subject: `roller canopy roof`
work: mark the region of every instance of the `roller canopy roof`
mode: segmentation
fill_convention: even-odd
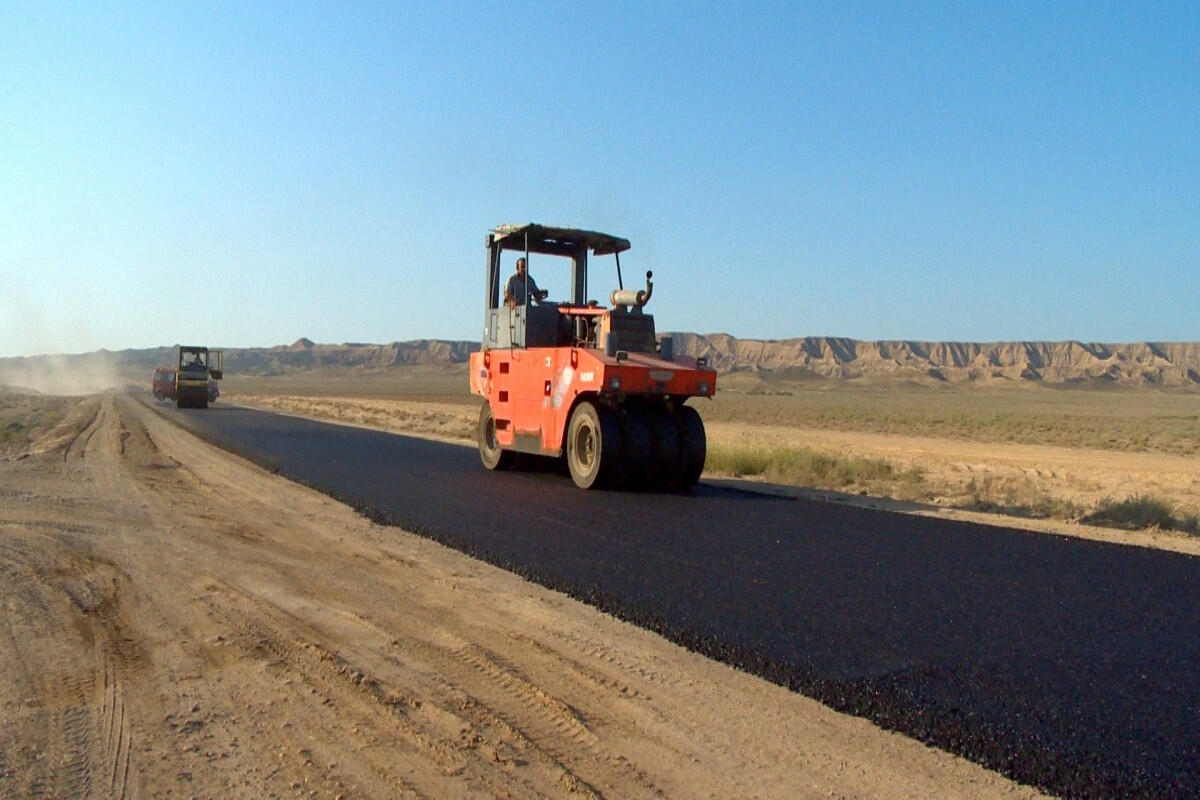
[[[577,250],[581,245],[597,255],[604,255],[618,253],[628,250],[631,246],[628,240],[598,232],[528,223],[509,225],[500,225],[493,229],[492,233],[501,248],[508,250],[526,250],[528,240],[528,250],[533,253],[562,254]]]

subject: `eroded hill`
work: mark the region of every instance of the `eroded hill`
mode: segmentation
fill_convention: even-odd
[[[1076,383],[1098,381],[1132,385],[1200,385],[1200,342],[1103,344],[1073,341],[1055,342],[1000,342],[988,343],[897,341],[866,341],[834,337],[811,337],[767,341],[736,338],[725,334],[698,335],[685,333],[676,335],[676,350],[707,357],[720,371],[753,370],[804,370],[826,377],[848,378],[896,373],[913,373],[944,381],[1025,380],[1053,383]]]

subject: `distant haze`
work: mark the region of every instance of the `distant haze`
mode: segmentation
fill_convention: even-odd
[[[867,341],[829,337],[809,337],[780,340],[742,339],[725,334],[673,333],[676,353],[707,358],[722,374],[747,373],[797,379],[807,376],[824,378],[899,377],[934,383],[962,383],[1029,382],[1133,386],[1200,387],[1200,342],[1102,344],[1075,342],[1008,342],[986,343],[896,341]],[[380,344],[361,343],[319,344],[303,337],[292,344],[265,348],[224,348],[225,375],[273,376],[322,369],[376,369],[435,364],[462,365],[479,346],[476,342],[426,339]],[[128,386],[147,387],[154,367],[175,365],[178,351],[174,346],[83,354],[0,359],[0,385],[55,394],[81,394]]]

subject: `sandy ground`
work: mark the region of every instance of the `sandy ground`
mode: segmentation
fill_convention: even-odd
[[[971,484],[1000,495],[1007,486],[1017,494],[1039,491],[1088,508],[1105,499],[1118,499],[1147,494],[1171,499],[1181,511],[1200,512],[1200,474],[1194,457],[1167,454],[1001,443],[982,443],[950,439],[889,434],[771,427],[739,423],[716,423],[708,426],[713,440],[808,446],[825,451],[881,458],[903,468],[919,468],[931,483],[946,488],[946,496],[937,500],[949,504],[960,501]]]
[[[960,519],[1200,555],[1200,537],[1175,531],[1123,531],[1058,519],[1041,519],[973,509],[976,494],[987,498],[1002,512],[1007,497],[1011,506],[1029,498],[1045,496],[1091,509],[1105,499],[1121,500],[1136,495],[1151,495],[1171,501],[1178,511],[1200,515],[1200,472],[1193,457],[1157,453],[1126,453],[1109,450],[963,441],[954,439],[788,427],[760,423],[706,423],[709,443],[780,445],[814,448],[822,452],[882,459],[901,469],[918,468],[938,494],[927,503],[810,489],[770,487],[775,491],[903,512]],[[304,416],[475,445],[476,406],[423,401],[349,397],[311,397],[257,394],[233,396],[228,401]],[[707,481],[732,477],[706,473]],[[762,481],[750,481],[761,489]]]
[[[1058,519],[1039,519],[1001,513],[983,513],[966,506],[971,485],[981,488],[1002,506],[1005,494],[1020,498],[1040,494],[1092,508],[1104,499],[1118,499],[1147,494],[1170,500],[1180,512],[1200,513],[1200,474],[1194,458],[1158,453],[1124,453],[1107,450],[1012,444],[980,443],[941,438],[775,427],[735,423],[718,423],[709,427],[715,440],[806,446],[825,452],[881,458],[899,467],[921,469],[928,483],[944,490],[932,503],[916,503],[814,490],[790,490],[774,486],[772,490],[903,512],[970,521],[1200,555],[1200,537],[1188,533],[1158,529],[1127,531]]]
[[[329,498],[281,479],[194,438],[128,397],[109,394],[80,399],[60,426],[0,461],[0,709],[0,797],[913,797],[1028,797],[1036,794],[979,767],[700,657],[553,592],[398,529],[377,527]]]

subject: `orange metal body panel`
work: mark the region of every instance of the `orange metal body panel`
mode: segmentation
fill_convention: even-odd
[[[565,431],[577,400],[582,397],[603,394],[619,400],[632,396],[669,397],[711,396],[715,392],[716,372],[711,368],[698,366],[695,359],[681,355],[668,362],[655,354],[631,352],[621,360],[606,356],[602,351],[584,348],[555,347],[543,348],[487,350],[473,353],[470,358],[471,391],[486,398],[491,407],[496,426],[495,439],[501,447],[556,456],[561,454]],[[619,388],[613,388],[613,379],[619,379]]]

